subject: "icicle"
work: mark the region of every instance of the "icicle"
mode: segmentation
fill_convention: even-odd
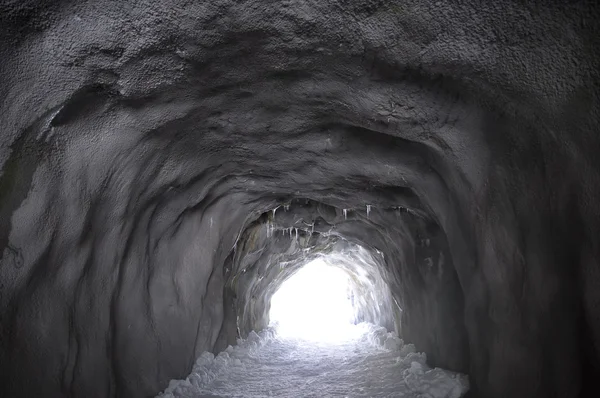
[[[371,205],[367,205],[366,208],[367,213],[367,217],[369,217],[371,210]]]
[[[348,209],[343,209],[343,211],[344,219],[347,220],[347,217]]]
[[[276,212],[277,208],[277,207],[273,209],[272,210],[272,217],[274,220]]]
[[[290,204],[289,203],[284,205],[284,209],[286,212],[289,211],[290,207]]]
[[[298,228],[294,228],[295,232],[295,240],[298,241]]]

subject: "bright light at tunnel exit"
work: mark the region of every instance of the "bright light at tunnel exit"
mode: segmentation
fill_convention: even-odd
[[[278,334],[283,337],[329,342],[337,342],[347,340],[356,336],[356,328],[354,324],[355,310],[353,304],[353,292],[348,273],[342,269],[329,265],[320,258],[307,264],[299,270],[282,284],[272,297],[269,316],[271,325],[276,328]]]

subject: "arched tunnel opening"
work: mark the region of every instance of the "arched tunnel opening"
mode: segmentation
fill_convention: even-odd
[[[294,336],[300,338],[321,341],[338,341],[348,338],[354,322],[362,311],[358,307],[369,298],[374,302],[374,295],[372,291],[366,292],[357,285],[350,272],[330,264],[323,259],[316,259],[305,265],[281,285],[271,298],[269,313],[270,326],[274,327],[278,334],[287,337]],[[370,306],[365,306],[365,312],[372,308],[378,308],[377,301]]]
[[[278,375],[270,372],[263,383],[252,382],[251,359],[277,357],[289,367],[306,362],[303,381],[333,374],[332,362],[348,364],[347,347],[365,372],[348,374],[367,389],[351,391],[329,383],[327,395],[469,397],[587,398],[600,396],[600,244],[599,27],[600,7],[592,2],[539,3],[504,1],[492,3],[420,0],[234,1],[0,0],[0,397],[103,397],[198,396],[198,383],[223,384],[214,372],[228,368],[239,382],[234,396],[263,396]],[[311,344],[279,339],[271,314],[278,291],[315,264],[321,262],[345,274],[354,293],[353,326],[364,332],[351,342],[321,345],[305,357],[284,358],[282,350],[303,350]],[[417,390],[434,379],[465,381],[468,374],[468,390]],[[309,397],[317,388],[304,383]]]
[[[352,336],[353,324],[364,322],[384,325],[394,330],[396,325],[394,315],[401,309],[392,307],[390,291],[375,263],[366,250],[358,246],[343,249],[307,262],[295,272],[281,282],[271,297],[269,309],[269,325],[273,327],[279,335],[322,341],[336,342]]]
[[[306,199],[298,199],[274,209],[261,217],[259,221],[252,223],[240,238],[242,246],[234,251],[230,275],[226,284],[225,299],[235,309],[238,337],[246,337],[249,332],[262,330],[271,324],[286,328],[286,333],[299,336],[306,332],[316,337],[322,332],[333,332],[333,330],[323,330],[323,323],[328,323],[330,329],[336,326],[331,320],[347,323],[371,322],[398,332],[401,310],[388,282],[393,277],[386,265],[383,252],[376,248],[367,249],[360,245],[347,240],[335,230],[345,223],[356,222],[356,218],[349,214],[349,209],[342,210]],[[261,238],[266,242],[257,245]],[[327,217],[332,224],[328,223],[323,217]]]

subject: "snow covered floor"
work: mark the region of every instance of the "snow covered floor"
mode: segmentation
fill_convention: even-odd
[[[216,356],[206,352],[199,357],[191,373],[186,380],[172,380],[166,390],[158,396],[163,398],[182,397],[294,397],[385,397],[458,398],[468,390],[468,376],[436,368],[432,369],[427,366],[425,354],[416,353],[413,344],[404,345],[401,339],[381,328],[368,324],[352,325],[351,334],[345,334],[345,340],[336,343],[311,341],[278,337],[272,329],[257,334],[252,332],[246,340],[239,340],[237,346],[231,347]]]

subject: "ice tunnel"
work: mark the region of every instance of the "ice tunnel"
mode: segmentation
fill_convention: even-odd
[[[239,339],[269,327],[277,293],[313,261],[323,261],[344,274],[355,292],[352,318],[386,327],[427,355],[429,365],[469,375],[471,397],[579,398],[600,396],[600,115],[600,6],[591,1],[557,2],[390,0],[212,0],[208,1],[2,0],[0,6],[0,391],[1,397],[149,397],[165,389],[170,380],[185,378],[202,352],[219,353]]]

